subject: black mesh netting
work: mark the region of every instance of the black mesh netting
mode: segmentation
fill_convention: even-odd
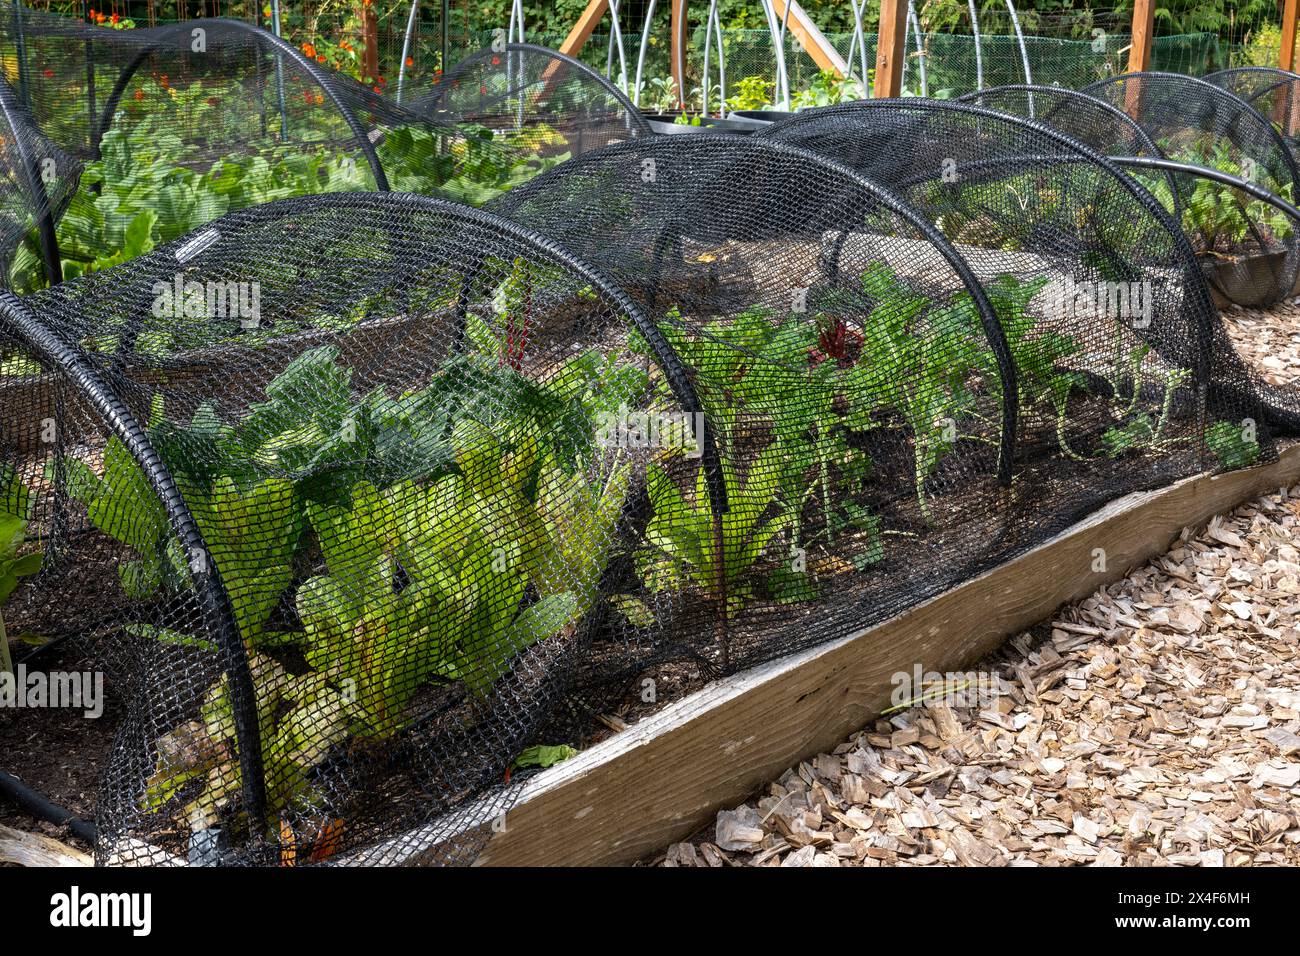
[[[0,76],[0,276],[9,275],[11,257],[28,236],[36,236],[36,247],[42,252],[53,247],[54,224],[63,213],[80,183],[82,163],[61,149],[41,133],[22,100],[4,79]],[[57,263],[52,259],[47,262],[33,263],[57,272]]]
[[[1238,67],[1206,75],[1206,81],[1230,91],[1248,103],[1259,113],[1271,122],[1287,142],[1294,156],[1298,148],[1296,138],[1300,131],[1300,75],[1290,71],[1269,67]]]
[[[1120,108],[1137,121],[1169,160],[1218,170],[1245,180],[1290,203],[1295,201],[1300,174],[1290,146],[1272,122],[1241,97],[1219,85],[1199,79],[1167,73],[1140,73],[1112,78],[1087,87],[1084,92]],[[1212,286],[1224,301],[1254,306],[1267,305],[1294,293],[1300,280],[1300,242],[1295,221],[1283,211],[1230,185],[1192,174],[1172,174],[1182,205],[1182,224],[1203,261]],[[1143,179],[1168,201],[1168,172]]]
[[[0,501],[44,557],[4,607],[11,631],[80,639],[112,674],[127,707],[99,797],[97,856],[101,862],[469,861],[514,795],[510,765],[532,748],[588,740],[595,714],[625,710],[650,681],[669,692],[878,622],[1051,536],[1108,499],[1202,471],[1247,465],[1274,454],[1250,381],[1223,340],[1190,247],[1151,196],[1059,133],[975,108],[904,102],[800,116],[809,129],[828,119],[845,165],[785,142],[709,135],[636,139],[583,155],[496,199],[489,213],[413,196],[360,193],[294,199],[234,212],[177,243],[2,306],[4,347],[21,362],[5,380]],[[872,184],[859,170],[878,172],[897,192]]]
[[[959,97],[957,101],[1038,121],[1059,130],[1083,144],[1105,155],[1146,156],[1164,156],[1155,142],[1132,116],[1109,102],[1080,92],[1059,87],[1032,85],[1009,85],[969,93]]]
[[[1265,387],[1238,359],[1208,294],[1196,251],[1164,207],[1175,207],[1166,171],[1153,171],[1144,177],[1149,191],[1101,154],[1040,122],[957,103],[884,99],[803,112],[758,134],[823,152],[898,190],[903,199],[935,220],[983,278],[1012,266],[1028,276],[1066,276],[1077,300],[1105,319],[1124,322],[1148,349],[1179,368],[1205,362],[1214,385],[1207,399],[1230,417],[1241,407],[1238,396],[1269,391],[1269,415],[1290,422],[1295,398]],[[907,151],[889,148],[895,141],[915,144]]]
[[[288,200],[228,215],[195,239],[163,247],[126,264],[5,305],[4,337],[32,367],[4,383],[4,502],[29,522],[29,536],[44,543],[44,567],[5,608],[10,630],[56,637],[72,625],[117,678],[130,708],[112,755],[99,807],[99,860],[121,862],[214,852],[245,860],[338,858],[435,819],[437,837],[455,837],[455,809],[487,793],[480,819],[490,816],[511,761],[552,721],[579,666],[614,655],[635,636],[666,630],[679,594],[645,587],[628,522],[661,467],[680,477],[690,462],[655,464],[652,451],[598,440],[605,420],[692,410],[691,390],[659,336],[623,294],[551,244],[494,217],[415,196],[356,194]],[[453,840],[434,856],[454,860],[467,844]],[[66,603],[75,591],[94,604],[72,614]]]
[[[453,118],[492,130],[497,137],[528,153],[539,154],[561,150],[572,157],[620,141],[651,134],[643,115],[620,90],[594,69],[555,50],[530,44],[513,43],[480,51],[459,62],[448,73],[435,77],[427,92],[403,102],[412,113]]]
[[[572,146],[561,133],[533,123],[525,128],[493,128],[450,111],[413,112],[396,104],[381,85],[366,86],[313,60],[310,49],[299,49],[254,26],[235,20],[198,19],[150,29],[112,30],[19,7],[0,19],[0,48],[13,94],[40,130],[31,140],[45,139],[86,167],[57,225],[57,271],[42,265],[51,245],[29,229],[7,274],[9,287],[24,293],[61,279],[108,268],[179,236],[228,211],[295,195],[388,189],[432,195],[477,205],[567,157]],[[555,75],[574,103],[589,89],[562,72]]]
[[[96,859],[106,863],[469,862],[518,794],[521,775],[591,741],[599,715],[630,717],[713,678],[877,623],[1046,540],[1110,499],[1202,472],[1247,466],[1274,456],[1270,426],[1293,424],[1270,392],[1267,405],[1226,339],[1193,247],[1158,199],[1096,151],[1048,125],[972,106],[912,100],[866,102],[802,113],[758,136],[611,137],[553,154],[551,168],[492,197],[483,211],[423,196],[356,190],[219,209],[197,229],[21,298],[0,293],[0,523],[22,571],[2,611],[9,632],[81,645],[126,705],[98,796]],[[528,121],[467,111],[439,129],[481,123],[489,141],[578,128],[540,77],[518,103],[538,106]],[[316,125],[323,149],[363,152],[395,131]],[[175,145],[179,156],[214,144],[196,127]]]

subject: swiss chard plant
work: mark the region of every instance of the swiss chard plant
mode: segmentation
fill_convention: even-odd
[[[25,548],[31,509],[30,493],[10,466],[0,466],[0,673],[13,673],[13,663],[3,613],[3,606],[17,586],[19,579],[35,574],[40,570],[43,560],[43,553]]]

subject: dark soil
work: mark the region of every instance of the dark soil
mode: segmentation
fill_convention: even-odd
[[[98,718],[89,720],[79,708],[0,709],[0,768],[47,798],[85,820],[93,820],[99,783],[125,710],[115,697],[109,676],[104,677],[104,710]],[[61,643],[26,663],[29,671],[95,671],[94,657],[79,640]],[[0,797],[0,824],[49,835],[84,849],[90,849],[68,832],[67,828],[36,820]],[[22,661],[24,655],[19,644],[15,657]]]

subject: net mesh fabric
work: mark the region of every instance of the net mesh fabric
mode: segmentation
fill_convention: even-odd
[[[590,67],[555,50],[530,44],[511,43],[498,50],[489,47],[466,58],[445,74],[436,77],[427,92],[404,103],[415,114],[448,117],[457,122],[484,127],[512,148],[529,154],[562,152],[575,156],[620,141],[650,134],[648,125],[633,103],[604,77]]]
[[[0,224],[0,276],[7,275],[11,260],[24,240],[35,233],[47,220],[50,226],[62,215],[79,185],[83,164],[60,148],[43,134],[16,92],[4,79],[0,78]]]
[[[107,863],[469,863],[520,793],[516,760],[549,761],[546,745],[589,742],[596,715],[625,710],[651,683],[662,700],[709,679],[871,626],[1040,543],[1112,498],[1201,472],[1249,465],[1273,456],[1269,408],[1224,336],[1192,247],[1158,200],[1082,143],[1044,125],[970,106],[909,101],[864,103],[801,114],[758,137],[614,135],[633,121],[546,96],[546,66],[508,109],[445,102],[418,121],[465,137],[428,153],[469,168],[473,141],[494,149],[522,137],[528,173],[461,187],[485,212],[428,198],[362,190],[217,209],[161,246],[21,298],[0,294],[0,511],[22,520],[43,561],[4,607],[10,629],[86,642],[129,704],[99,798],[97,860]],[[301,125],[328,155],[398,142],[410,112],[339,81],[337,99],[371,105]],[[179,153],[205,165],[215,138],[178,118]],[[290,53],[235,37],[215,50],[252,44],[252,61],[272,68]],[[273,149],[280,113],[273,75],[260,90]],[[504,79],[488,57],[479,89]]]
[[[1162,156],[1159,148],[1138,122],[1122,110],[1107,102],[1073,90],[1037,85],[1008,85],[962,95],[958,101],[992,110],[1038,121],[1059,130],[1083,144],[1105,155]]]
[[[299,862],[402,852],[384,841],[423,826],[432,862],[465,859],[482,835],[455,836],[472,795],[478,823],[508,806],[507,767],[553,720],[580,659],[612,653],[641,628],[610,610],[606,576],[630,555],[621,522],[636,488],[645,488],[646,454],[598,442],[598,418],[608,410],[671,410],[676,399],[628,300],[556,247],[495,217],[416,197],[359,194],[290,200],[231,214],[213,225],[203,248],[178,243],[23,300],[5,299],[7,341],[34,367],[9,382],[3,426],[7,501],[19,502],[46,554],[45,569],[6,611],[11,626],[58,637],[70,588],[100,596],[93,620],[74,625],[114,673],[130,706],[106,775],[98,813],[100,862]],[[92,399],[101,393],[122,406],[112,419]],[[54,442],[40,438],[47,418],[59,424]],[[187,516],[197,537],[186,543],[177,523]],[[650,615],[661,599],[649,594],[638,604]],[[170,502],[149,479],[158,475],[172,491]]]
[[[22,8],[20,16],[0,17],[0,45],[6,52],[6,74],[18,100],[48,141],[88,169],[58,225],[57,245],[69,277],[108,266],[103,250],[121,248],[124,258],[173,239],[231,210],[295,195],[387,189],[431,195],[477,205],[569,155],[564,138],[495,130],[450,113],[414,112],[397,105],[378,84],[371,88],[317,63],[310,54],[242,21],[199,19],[149,29],[111,30]],[[11,287],[25,293],[49,283],[48,270],[40,269],[41,243],[32,235],[22,246],[9,276]]]
[[[1206,394],[1208,415],[1230,421],[1259,415],[1250,375],[1227,340],[1189,244],[1156,199],[1097,154],[1060,133],[1029,121],[959,104],[916,101],[874,101],[805,112],[759,134],[835,156],[862,173],[892,186],[906,202],[936,222],[986,283],[1003,271],[1074,295],[1065,311],[1077,325],[1060,330],[1081,345],[1080,354],[1120,362],[1116,353],[1144,352],[1144,361],[1156,360],[1152,383],[1183,375],[1179,370],[1200,368],[1213,382]],[[1093,424],[1069,414],[1066,428],[1103,426],[1109,413],[1103,406]],[[1148,296],[1137,307],[1133,298],[1123,302],[1124,291]],[[906,152],[887,147],[901,140],[917,145]]]
[[[1142,126],[1169,160],[1216,169],[1250,182],[1290,202],[1295,200],[1300,172],[1287,142],[1270,121],[1243,99],[1219,85],[1199,79],[1163,73],[1141,73],[1118,77],[1089,86],[1083,91],[1125,111]],[[1183,224],[1203,258],[1218,267],[1209,271],[1211,281],[1225,299],[1253,306],[1267,305],[1291,294],[1300,276],[1300,240],[1289,217],[1229,185],[1221,185],[1193,175],[1175,175],[1183,207]]]
[[[1291,148],[1293,156],[1297,149],[1296,139],[1300,122],[1300,75],[1290,71],[1268,67],[1241,67],[1208,74],[1206,80],[1231,92],[1249,104],[1261,115],[1273,123]]]

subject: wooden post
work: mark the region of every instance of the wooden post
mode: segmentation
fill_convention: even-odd
[[[687,0],[672,0],[671,11],[671,43],[670,48],[672,76],[676,87],[679,109],[685,109],[685,82],[687,39]]]
[[[373,82],[379,77],[378,54],[377,19],[374,4],[364,4],[363,9],[363,61],[362,68],[363,74]]]
[[[892,98],[902,94],[902,76],[905,53],[905,33],[907,22],[907,0],[881,0],[875,79],[873,93],[874,98]]]
[[[1295,58],[1295,46],[1297,22],[1297,16],[1300,11],[1300,0],[1285,0],[1281,29],[1281,44],[1279,54],[1279,65],[1281,69],[1294,72]]]
[[[1130,51],[1127,72],[1140,72],[1149,69],[1154,32],[1154,0],[1135,0],[1133,14]]]
[[[799,4],[796,0],[788,0],[790,7],[788,18],[788,36],[793,35],[821,70],[832,72],[838,78],[843,78],[848,72],[847,64]],[[785,20],[787,0],[773,0],[778,20]]]
[[[578,19],[575,25],[559,48],[561,52],[569,56],[576,57],[592,34],[607,9],[608,0],[589,0],[588,4]]]

